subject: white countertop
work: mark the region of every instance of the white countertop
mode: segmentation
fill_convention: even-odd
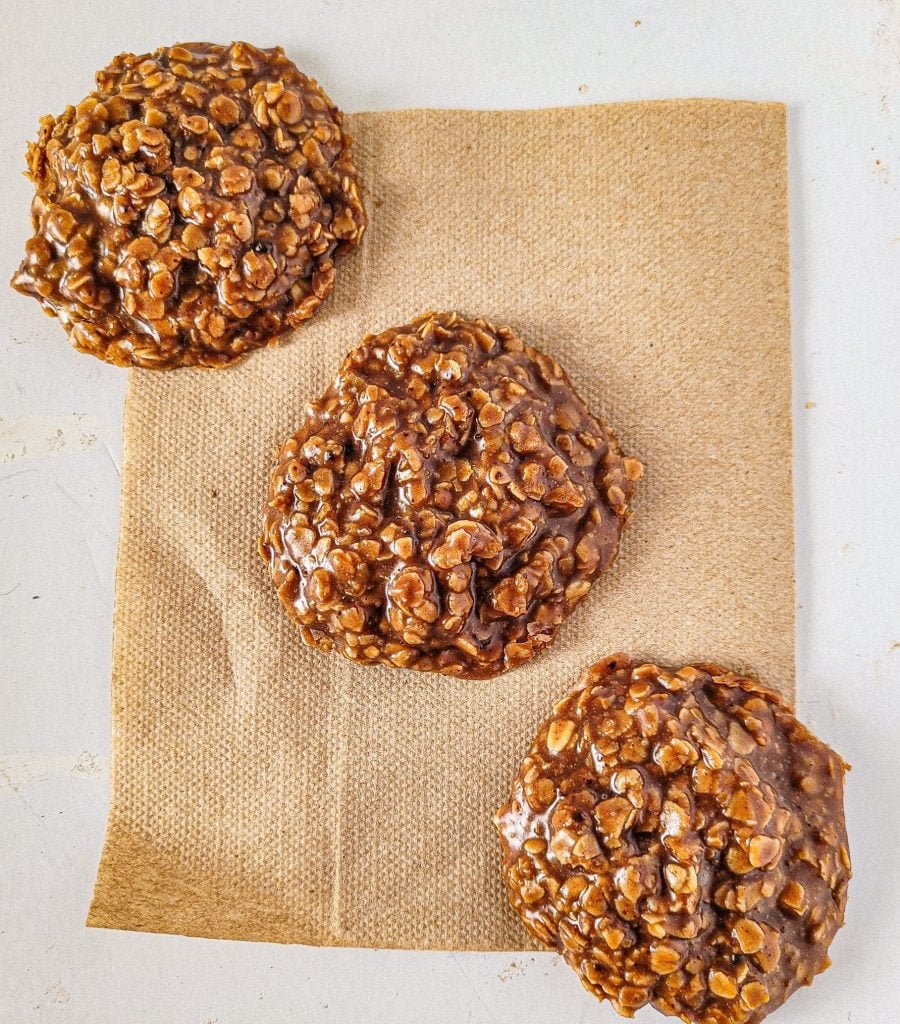
[[[896,1019],[896,967],[900,936],[900,755],[900,140],[900,7],[893,0],[712,2],[414,2],[211,0],[101,3],[97,0],[34,0],[6,8],[2,28],[0,151],[4,204],[0,276],[8,278],[22,256],[31,188],[19,172],[39,117],[87,94],[94,71],[123,49],[140,52],[180,40],[243,38],[263,46],[278,43],[348,111],[423,106],[506,108],[686,96],[785,100],[789,104],[793,269],[798,610],[798,714],[855,766],[848,780],[847,811],[854,866],[847,923],[832,947],[834,967],[774,1018],[795,1024],[885,1024]],[[105,828],[109,758],[109,675],[124,372],[74,352],[35,304],[0,286],[0,966],[0,1021],[79,1024],[254,1024],[258,1022],[462,1022],[615,1021],[615,1012],[594,1002],[555,956],[329,950],[86,930],[83,924]],[[645,1009],[640,1021],[664,1019]]]

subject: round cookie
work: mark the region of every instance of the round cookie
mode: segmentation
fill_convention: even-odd
[[[843,921],[850,867],[843,808],[844,762],[800,724],[777,695],[754,681],[709,664],[673,670],[634,664],[621,654],[594,665],[577,688],[557,704],[539,732],[516,777],[510,799],[495,815],[503,853],[503,873],[511,904],[535,939],[561,953],[589,991],[627,1016],[646,1003],[692,1024],[755,1024],[830,964],[827,949]]]
[[[376,662],[467,677],[488,677],[523,662],[551,643],[558,626],[615,558],[641,463],[622,456],[610,429],[591,415],[554,359],[527,346],[510,329],[448,313],[428,313],[405,326],[367,337],[344,361],[332,386],[308,408],[301,428],[280,448],[272,475],[259,551],[271,569],[279,596],[308,644],[366,663]]]
[[[12,286],[38,299],[47,312],[60,318],[74,347],[112,363],[161,369],[190,365],[223,367],[311,316],[332,290],[335,255],[359,243],[367,221],[341,115],[315,81],[300,73],[280,48],[262,50],[246,44],[187,43],[140,56],[122,54],[96,76],[97,90],[57,118],[42,118],[38,142],[28,146],[28,173],[36,188],[31,212],[34,232]]]

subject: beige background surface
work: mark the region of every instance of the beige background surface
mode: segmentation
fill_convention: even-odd
[[[335,296],[315,319],[286,342],[226,372],[134,373],[128,391],[113,671],[113,789],[109,829],[90,917],[91,925],[306,943],[478,949],[519,949],[524,939],[501,895],[490,817],[546,708],[595,658],[618,649],[662,661],[719,660],[793,692],[793,635],[789,305],[784,108],[779,105],[698,101],[507,113],[417,111],[356,115],[349,122],[368,189],[372,225],[360,251],[341,262]],[[648,471],[618,563],[566,625],[550,652],[523,669],[490,681],[466,682],[397,670],[364,668],[302,647],[282,613],[254,547],[270,455],[297,423],[303,403],[331,380],[340,358],[366,332],[402,322],[428,308],[452,308],[514,325],[528,342],[556,354],[591,407],[609,420],[627,451],[645,460]]]

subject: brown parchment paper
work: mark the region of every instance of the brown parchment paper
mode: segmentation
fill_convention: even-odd
[[[225,371],[132,372],[128,389],[113,669],[113,786],[107,837],[89,917],[89,925],[283,942],[419,948],[515,949],[529,946],[501,891],[492,816],[539,721],[593,660],[618,650],[664,662],[717,659],[792,693],[794,641],[785,109],[775,104],[687,100],[523,112],[404,111],[350,117],[358,163],[369,190],[371,225],[361,250],[341,261],[335,294],[317,316],[285,342]],[[556,354],[591,407],[610,421],[626,451],[643,459],[648,470],[618,562],[564,627],[551,651],[510,674],[475,683],[387,668],[366,668],[303,647],[280,607],[255,545],[271,456],[280,440],[296,427],[304,403],[330,382],[344,353],[370,331],[405,322],[427,308],[449,308],[513,325],[525,340]]]

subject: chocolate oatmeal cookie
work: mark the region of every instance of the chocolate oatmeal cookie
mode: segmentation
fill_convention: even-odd
[[[800,724],[778,696],[755,681],[710,664],[674,670],[632,663],[622,654],[595,665],[573,692],[559,702],[540,730],[515,779],[510,799],[495,815],[503,853],[503,873],[512,905],[533,937],[562,954],[589,991],[627,1016],[646,1003],[692,1024],[756,1024],[829,965],[828,947],[843,921],[850,867],[843,808],[844,762]]]
[[[278,593],[306,643],[364,663],[376,662],[467,677],[489,677],[522,663],[551,643],[558,627],[616,555],[641,463],[623,456],[610,430],[589,412],[555,359],[525,345],[511,329],[446,313],[429,313],[404,326],[368,337],[345,360],[332,387],[308,408],[300,429],[280,448],[272,475],[259,550],[272,572]]]
[[[74,347],[112,363],[162,369],[190,365],[223,367],[311,316],[332,290],[335,256],[358,243],[367,222],[341,114],[314,80],[301,73],[279,48],[264,50],[240,42],[225,46],[194,42],[160,49],[149,55],[122,54],[96,76],[97,90],[58,117],[43,117],[38,141],[28,147],[28,174],[36,186],[31,215],[35,232],[12,286],[38,299],[47,312],[60,318]]]

